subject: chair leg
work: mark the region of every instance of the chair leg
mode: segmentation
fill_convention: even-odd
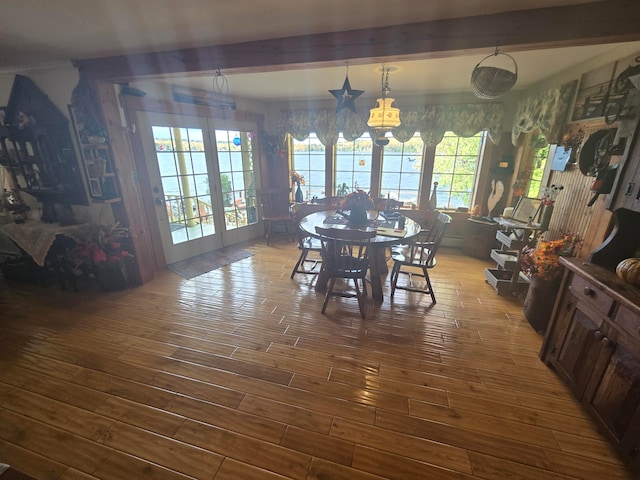
[[[426,267],[423,267],[422,269],[424,273],[424,277],[432,300],[432,304],[436,304],[436,300],[433,288]]]
[[[394,262],[394,264],[392,270],[390,279],[391,283],[391,297],[393,298],[395,293],[397,282],[399,276],[399,272],[401,265],[399,262]]]
[[[269,245],[270,243],[271,226],[271,222],[267,220],[265,222],[265,230],[266,244]]]
[[[327,288],[323,305],[321,312],[323,314],[325,313],[328,302],[333,293],[333,289],[336,279],[335,277],[332,277],[329,282]]]
[[[308,251],[305,249],[303,249],[299,257],[297,262],[292,271],[291,274],[290,278],[293,279],[296,273],[298,273],[298,268],[299,270],[300,265],[304,265]]]
[[[356,294],[357,299],[360,312],[360,315],[362,319],[366,319],[365,311],[364,298],[358,283],[358,278],[354,279]],[[363,285],[365,283],[364,279],[363,281]]]

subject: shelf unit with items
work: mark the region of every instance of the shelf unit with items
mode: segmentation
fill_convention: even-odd
[[[496,220],[501,229],[496,232],[496,239],[502,245],[500,249],[492,249],[490,256],[496,263],[496,269],[485,269],[486,282],[493,286],[498,295],[512,294],[516,296],[528,290],[530,281],[521,271],[519,257],[522,248],[526,246],[532,247],[536,242],[536,233],[545,230],[538,225],[531,225],[502,218]]]
[[[69,122],[51,101],[37,87],[29,78],[16,74],[8,103],[4,110],[4,124],[0,125],[0,162],[8,171],[15,189],[30,195],[43,204],[43,210],[51,208],[55,204],[74,204],[87,205],[87,200],[69,129]]]
[[[112,158],[110,145],[106,136],[97,134],[93,135],[87,135],[87,131],[85,126],[79,122],[74,107],[70,105],[69,109],[80,150],[82,163],[90,198],[95,202],[109,202],[109,203],[121,201],[119,185]]]
[[[101,201],[120,201],[116,175],[113,169],[113,164],[111,160],[109,144],[103,143],[101,144],[81,144],[82,158],[87,179],[90,197],[94,200]]]

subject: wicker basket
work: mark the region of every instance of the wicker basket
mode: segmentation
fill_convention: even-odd
[[[485,99],[493,99],[502,95],[511,89],[517,81],[517,65],[514,59],[509,55],[496,53],[485,58],[477,64],[472,73],[471,78],[471,84],[473,92],[477,97]],[[499,67],[482,65],[483,62],[489,58],[498,55],[504,55],[510,58],[514,65],[514,72]]]

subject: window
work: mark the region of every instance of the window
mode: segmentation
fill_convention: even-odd
[[[404,202],[405,206],[418,204],[418,200],[422,174],[424,144],[418,132],[408,141],[403,143],[391,138],[388,145],[384,147],[382,162],[380,197],[386,197]]]
[[[544,173],[551,145],[547,144],[541,148],[532,148],[533,159],[533,163],[530,184],[526,196],[535,198],[539,197]]]
[[[314,133],[311,133],[307,139],[300,141],[292,139],[291,143],[292,147],[292,169],[296,172],[305,177],[305,185],[301,186],[304,196],[305,201],[312,199],[314,196],[319,197],[324,197],[326,192],[325,181],[325,148]]]
[[[306,185],[302,186],[305,200],[330,195],[340,195],[358,188],[368,191],[378,191],[378,197],[386,197],[403,202],[405,207],[419,206],[419,202],[429,198],[433,181],[439,182],[437,207],[444,209],[452,209],[471,206],[482,149],[486,140],[486,133],[479,133],[471,138],[460,137],[451,132],[446,132],[442,142],[435,148],[426,149],[419,132],[404,143],[390,137],[382,153],[380,171],[373,171],[373,143],[368,133],[350,143],[341,134],[335,146],[332,171],[325,174],[325,149],[314,133],[303,141],[291,140],[292,151],[291,168],[305,177]],[[379,176],[380,180],[379,189],[371,181]],[[332,188],[324,183],[326,178],[332,179]],[[430,166],[433,161],[433,169],[424,166]]]
[[[353,141],[348,141],[340,134],[338,141],[334,150],[335,154],[334,190],[336,195],[339,193],[349,192],[358,189],[370,191],[371,187],[372,155],[373,143],[368,133]]]
[[[481,132],[472,137],[460,137],[451,132],[446,132],[442,141],[436,146],[432,182],[438,182],[437,193],[437,207],[443,209],[454,209],[458,207],[470,207],[471,205],[481,150],[487,134]]]

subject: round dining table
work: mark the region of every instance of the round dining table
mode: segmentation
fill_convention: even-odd
[[[388,272],[385,254],[385,248],[401,243],[417,235],[422,230],[419,223],[409,218],[397,213],[385,216],[385,214],[374,211],[370,211],[367,225],[359,226],[349,226],[347,216],[334,210],[328,210],[311,213],[300,220],[300,228],[307,234],[314,237],[320,237],[316,232],[316,227],[343,229],[354,229],[370,231],[375,230],[379,233],[371,239],[369,247],[371,295],[376,302],[383,302],[383,278]],[[316,291],[326,291],[328,279],[321,270],[315,286]]]

